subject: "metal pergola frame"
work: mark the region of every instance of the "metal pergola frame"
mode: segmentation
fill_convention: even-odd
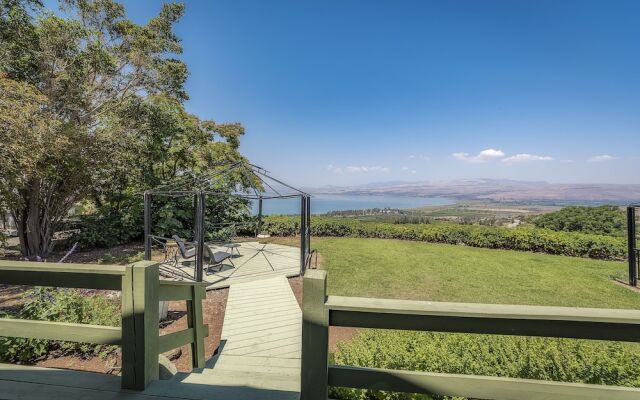
[[[247,162],[236,162],[216,165],[224,169],[209,176],[187,176],[180,181],[168,185],[164,185],[144,192],[144,260],[151,260],[152,240],[152,205],[154,196],[181,197],[193,196],[195,209],[194,222],[194,244],[196,249],[195,262],[195,279],[198,283],[203,281],[203,261],[205,241],[206,203],[207,196],[226,196],[258,201],[258,233],[262,225],[263,213],[263,200],[300,198],[300,275],[304,274],[310,252],[310,219],[311,195],[271,176],[262,168]],[[235,171],[248,174],[259,180],[263,186],[261,189],[251,188],[254,193],[231,193],[214,190],[213,186],[214,182]],[[291,191],[290,193],[283,194],[274,189],[275,183]],[[266,194],[264,187],[270,189],[274,194]]]
[[[640,267],[639,263],[640,259],[639,249],[637,247],[636,213],[636,209],[640,208],[640,203],[627,205],[627,228],[628,250],[629,285],[636,288],[638,284],[638,275]]]

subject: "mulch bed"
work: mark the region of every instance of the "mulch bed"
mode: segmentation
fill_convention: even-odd
[[[339,342],[350,341],[353,337],[360,329],[347,327],[329,327],[329,352],[336,352]],[[289,282],[295,297],[301,308],[302,304],[302,300],[303,286],[301,277],[295,277],[293,278],[289,278]]]
[[[207,291],[206,299],[203,304],[204,323],[209,325],[209,335],[205,340],[205,359],[211,358],[217,349],[220,343],[220,339],[225,312],[228,293],[228,289]],[[161,334],[166,334],[186,329],[187,328],[186,301],[170,302],[169,309],[169,314],[171,323],[161,328]],[[179,371],[183,372],[187,372],[191,370],[191,364],[190,345],[180,347],[179,356],[175,358],[178,353],[174,350],[164,354],[171,359]],[[167,320],[162,322],[166,324]]]

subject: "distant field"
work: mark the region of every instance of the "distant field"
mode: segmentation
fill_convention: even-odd
[[[323,265],[328,271],[329,294],[337,295],[461,302],[544,305],[640,309],[640,293],[634,292],[614,282],[611,277],[624,277],[626,269],[625,263],[523,252],[474,248],[452,245],[424,243],[395,240],[348,238],[312,238],[312,247],[318,249],[322,257]]]
[[[512,203],[506,204],[495,202],[469,201],[461,201],[448,205],[437,205],[427,206],[411,209],[396,210],[392,209],[390,213],[371,213],[371,210],[357,210],[338,212],[334,213],[334,216],[342,216],[363,221],[393,222],[397,219],[399,215],[405,215],[417,217],[425,217],[435,219],[476,222],[480,220],[485,220],[491,218],[499,221],[504,220],[522,219],[559,210],[561,206],[545,205],[537,205]]]
[[[493,216],[494,217],[509,217],[537,215],[555,211],[562,207],[549,205],[538,205],[520,204],[516,203],[512,204],[506,204],[495,202],[466,201],[450,205],[421,207],[416,210],[427,216],[440,217],[454,216],[463,217],[476,217],[476,218]]]

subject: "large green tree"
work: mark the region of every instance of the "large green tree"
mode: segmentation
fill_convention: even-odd
[[[127,19],[124,6],[112,0],[60,0],[61,12],[59,16],[44,9],[39,0],[0,0],[0,143],[0,159],[4,162],[0,174],[0,196],[9,207],[17,224],[23,255],[30,258],[45,257],[50,253],[53,234],[78,201],[89,198],[101,209],[116,210],[137,191],[171,179],[180,174],[204,170],[216,160],[241,158],[238,152],[239,138],[243,131],[239,124],[221,125],[202,121],[185,111],[182,102],[188,98],[184,86],[188,73],[184,63],[174,57],[183,50],[172,28],[184,13],[184,5],[176,3],[165,3],[157,15],[142,26]]]

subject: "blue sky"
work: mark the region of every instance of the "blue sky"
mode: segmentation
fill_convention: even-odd
[[[222,122],[240,121],[248,130],[241,149],[250,159],[288,181],[304,186],[337,185],[396,180],[414,181],[471,178],[501,178],[563,182],[640,183],[640,22],[640,1],[539,0],[531,1],[390,1],[340,0],[326,1],[204,1],[187,0],[186,15],[176,29],[185,47],[182,57],[190,68],[188,109],[199,116]],[[158,11],[161,1],[126,1],[130,16],[140,23]]]

